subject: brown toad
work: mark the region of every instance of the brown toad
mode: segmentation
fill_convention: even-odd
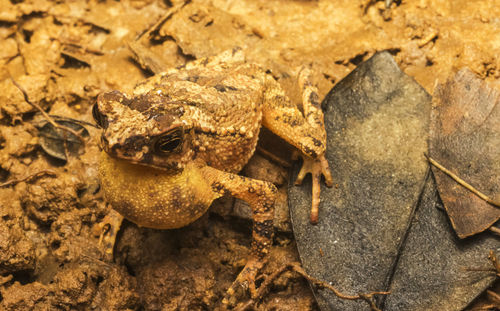
[[[270,183],[236,175],[254,153],[260,128],[263,125],[303,152],[304,163],[297,179],[298,184],[309,171],[313,176],[313,194],[311,221],[317,222],[321,173],[325,176],[326,184],[331,186],[332,180],[327,161],[324,156],[326,137],[322,113],[315,88],[307,80],[307,69],[302,69],[299,80],[303,93],[304,116],[289,100],[278,83],[257,65],[245,62],[242,52],[236,49],[211,58],[200,59],[179,69],[173,69],[154,76],[136,86],[133,94],[127,95],[116,91],[100,94],[93,110],[94,119],[102,129],[102,146],[104,151],[100,168],[101,181],[106,200],[124,217],[141,226],[165,229],[182,227],[192,222],[205,213],[213,200],[228,193],[249,203],[253,212],[253,234],[252,251],[247,263],[227,293],[232,294],[238,285],[249,286],[252,295],[255,291],[254,279],[261,267],[272,243],[274,203],[276,188]],[[110,254],[121,218],[117,217],[107,242]]]

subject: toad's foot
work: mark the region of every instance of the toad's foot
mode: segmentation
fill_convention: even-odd
[[[312,176],[312,205],[310,215],[310,222],[313,224],[317,224],[318,218],[320,199],[321,185],[320,187],[321,175],[325,176],[324,177],[326,186],[331,187],[333,186],[333,180],[330,169],[329,170],[329,165],[324,155],[323,155],[315,159],[305,156],[303,156],[303,164],[299,172],[294,185],[298,185],[302,184],[304,177],[310,172]]]
[[[255,283],[255,279],[258,272],[264,264],[266,256],[269,252],[273,239],[274,227],[273,229],[274,209],[274,204],[276,197],[277,189],[272,183],[241,176],[218,170],[211,167],[207,166],[200,169],[203,176],[211,185],[212,189],[217,196],[221,196],[226,193],[229,193],[235,197],[244,200],[249,203],[252,210],[253,225],[252,234],[252,244],[250,256],[245,266],[231,286],[228,290],[223,302],[226,306],[234,306],[236,299],[240,297],[241,291],[245,292],[248,288],[253,298],[256,294]]]
[[[263,260],[256,258],[252,256],[248,261],[243,269],[239,274],[236,279],[231,286],[227,291],[222,303],[228,306],[234,306],[236,303],[238,298],[243,296],[247,290],[249,290],[251,298],[255,298],[257,294],[255,283],[256,276],[259,271],[263,266],[264,264]]]
[[[116,237],[124,217],[114,210],[110,210],[110,211],[101,222],[94,227],[94,234],[99,235],[99,239],[98,248],[102,250],[103,258],[107,261],[113,261],[113,251],[116,240]]]

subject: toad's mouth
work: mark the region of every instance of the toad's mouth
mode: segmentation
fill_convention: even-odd
[[[176,162],[170,162],[162,163],[161,165],[157,164],[152,161],[152,155],[148,154],[141,153],[134,156],[127,155],[123,153],[119,152],[114,148],[110,148],[108,144],[101,144],[101,149],[111,158],[119,161],[123,161],[133,165],[144,166],[160,170],[171,174],[174,173],[179,173],[183,171],[183,168]]]

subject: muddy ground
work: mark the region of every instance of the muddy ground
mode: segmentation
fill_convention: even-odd
[[[364,60],[381,50],[390,51],[402,69],[432,94],[436,81],[443,81],[460,68],[467,67],[495,86],[500,86],[500,1],[440,0],[395,1],[388,10],[383,2],[370,0],[309,1],[263,0],[163,1],[98,1],[0,0],[0,310],[217,310],[222,308],[221,298],[244,264],[250,242],[250,222],[240,216],[246,214],[244,204],[228,197],[216,202],[212,212],[184,229],[166,231],[141,228],[126,221],[118,236],[113,263],[105,261],[98,246],[99,233],[96,226],[109,211],[101,195],[97,174],[98,130],[89,124],[83,124],[89,135],[84,144],[68,155],[68,161],[54,158],[54,150],[62,141],[41,142],[48,135],[39,128],[47,122],[47,117],[40,114],[39,109],[53,115],[76,119],[92,124],[91,107],[99,93],[114,89],[126,91],[151,74],[151,67],[142,68],[129,47],[137,47],[161,68],[179,66],[191,60],[239,46],[244,49],[248,59],[268,68],[295,102],[300,103],[294,73],[299,65],[311,65],[321,96]],[[278,230],[265,273],[270,273],[286,262],[299,260],[286,214],[287,169],[258,154],[242,172],[246,175],[275,182],[280,189]],[[254,309],[261,310],[318,310],[306,281],[291,273],[286,273],[274,283],[271,292]],[[285,158],[290,150],[275,142],[275,138],[264,133],[264,149]],[[484,297],[475,307],[488,303]]]

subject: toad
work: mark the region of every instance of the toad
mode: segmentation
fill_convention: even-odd
[[[103,149],[99,171],[105,199],[119,214],[140,226],[161,229],[181,228],[198,219],[208,208],[213,200],[227,194],[248,202],[252,210],[253,226],[251,253],[245,266],[229,289],[227,294],[232,295],[240,285],[255,295],[255,276],[263,264],[272,243],[274,208],[276,189],[272,183],[237,175],[255,151],[260,129],[263,125],[301,151],[304,161],[295,183],[300,184],[308,172],[313,175],[311,223],[317,222],[320,197],[320,181],[323,174],[327,186],[332,186],[332,178],[325,155],[326,137],[322,112],[316,89],[309,81],[309,69],[303,68],[299,74],[299,82],[303,95],[303,113],[290,101],[277,81],[257,65],[245,61],[242,50],[234,49],[213,57],[196,60],[180,68],[165,71],[139,83],[131,95],[115,91],[100,94],[93,108],[94,119],[102,129],[101,144]],[[106,251],[111,256],[117,231],[123,218],[117,214],[110,214],[107,219],[109,229],[104,239]]]

